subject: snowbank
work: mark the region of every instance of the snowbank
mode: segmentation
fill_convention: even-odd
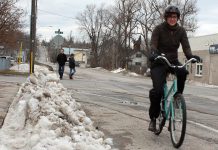
[[[110,150],[113,143],[111,138],[105,139],[103,132],[97,130],[93,127],[93,123],[90,118],[86,116],[85,112],[81,109],[81,105],[74,100],[72,94],[60,83],[56,74],[45,69],[39,69],[40,71],[36,69],[35,73],[29,77],[25,83],[23,83],[9,109],[9,111],[6,117],[3,125],[0,131],[0,149],[3,150],[43,150]]]

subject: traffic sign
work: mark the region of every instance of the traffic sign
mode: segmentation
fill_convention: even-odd
[[[63,34],[62,30],[61,32],[60,29],[57,29],[59,30],[54,32],[57,34]]]

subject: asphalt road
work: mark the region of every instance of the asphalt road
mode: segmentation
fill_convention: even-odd
[[[69,70],[66,65],[64,79],[60,81],[71,92],[76,100],[81,103],[88,116],[94,121],[94,126],[105,133],[105,137],[112,137],[114,141],[114,147],[123,150],[137,150],[156,149],[158,150],[167,149],[165,150],[174,149],[170,140],[170,134],[165,127],[160,136],[157,136],[147,130],[149,122],[148,111],[149,105],[148,92],[151,87],[151,81],[149,78],[141,77],[132,77],[120,74],[116,74],[106,71],[95,69],[76,68],[77,70],[74,80],[69,80],[67,74]],[[218,150],[218,103],[217,99],[218,95],[218,91],[216,87],[213,88],[201,86],[195,86],[192,84],[187,84],[184,95],[185,97],[188,109],[188,119],[187,132],[184,143],[180,149],[185,150],[189,149],[191,150],[200,149]],[[3,101],[1,105],[8,104],[4,107],[9,107],[10,102],[21,84],[26,80],[26,77],[14,76],[0,76],[1,91],[0,96]]]
[[[151,87],[151,81],[149,78],[141,77],[132,77],[120,74],[115,74],[108,71],[96,70],[91,69],[77,68],[77,72],[73,80],[69,80],[67,74],[68,70],[66,66],[66,74],[61,82],[72,92],[76,100],[81,103],[87,114],[95,122],[94,124],[97,128],[104,131],[107,137],[112,137],[114,140],[114,147],[123,150],[167,149],[173,149],[170,138],[170,135],[166,127],[159,137],[157,136],[147,130],[149,122],[148,112],[149,106],[148,92]],[[218,149],[218,114],[217,110],[218,106],[218,102],[216,98],[218,95],[217,88],[212,88],[200,86],[195,86],[191,84],[187,84],[184,95],[185,97],[188,109],[188,119],[187,132],[184,143],[180,149],[188,150],[189,149],[193,150],[198,149],[204,149],[214,150]]]

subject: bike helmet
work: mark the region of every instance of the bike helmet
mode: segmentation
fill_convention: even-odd
[[[165,10],[164,15],[165,20],[170,14],[175,13],[176,13],[179,20],[180,16],[180,12],[178,8],[178,7],[172,5],[168,6]]]

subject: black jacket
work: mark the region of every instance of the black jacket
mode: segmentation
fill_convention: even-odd
[[[75,59],[71,57],[69,59],[69,67],[71,68],[75,68]]]
[[[173,61],[178,60],[178,49],[181,43],[183,51],[186,57],[188,58],[192,56],[192,54],[190,46],[187,35],[185,29],[177,24],[174,26],[170,26],[167,22],[163,22],[165,23],[162,23],[155,28],[152,34],[151,41],[151,52],[156,53],[159,55],[163,52],[169,61]]]
[[[60,53],[57,57],[57,60],[58,64],[62,66],[66,64],[65,63],[67,60],[67,58],[65,54],[64,53]]]

